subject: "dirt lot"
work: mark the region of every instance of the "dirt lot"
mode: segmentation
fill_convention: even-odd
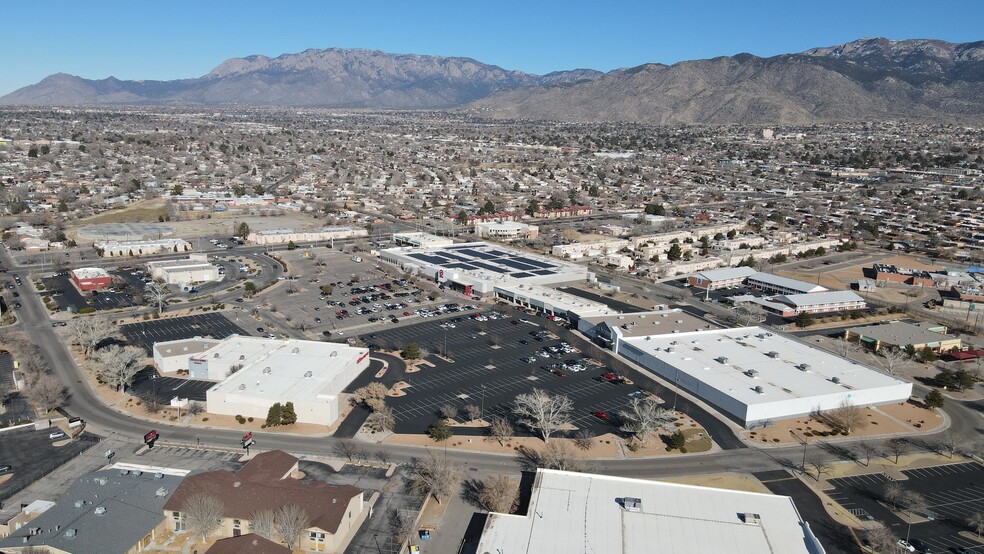
[[[209,213],[210,217],[206,219],[192,219],[166,222],[176,230],[171,237],[189,240],[201,237],[226,236],[233,234],[233,225],[238,222],[245,222],[254,230],[276,229],[285,227],[299,229],[319,227],[325,225],[322,220],[303,214],[294,214],[278,216],[253,216],[234,213]],[[79,222],[66,231],[67,237],[75,239],[78,235],[77,230],[83,226],[104,223],[129,222],[158,222],[159,215],[166,215],[166,209],[158,205],[149,203],[129,207],[125,209],[97,215]],[[186,217],[196,217],[192,212],[181,212],[185,214],[193,214]],[[138,240],[139,236],[132,239]]]

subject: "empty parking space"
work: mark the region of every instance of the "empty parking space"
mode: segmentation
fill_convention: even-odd
[[[121,330],[128,342],[143,348],[151,354],[154,342],[161,342],[192,338],[197,336],[204,337],[208,336],[221,339],[233,334],[250,334],[245,331],[220,313],[206,313],[174,318],[162,319],[130,324],[121,326]]]
[[[900,537],[908,536],[924,543],[934,551],[948,552],[967,547],[984,553],[984,545],[958,535],[960,531],[971,531],[968,521],[972,514],[984,511],[984,468],[975,463],[959,463],[901,471],[907,479],[898,481],[904,489],[918,494],[925,499],[926,508],[918,511],[927,520],[909,526],[880,500],[886,485],[893,480],[882,473],[833,479],[828,482],[836,487],[828,495],[846,509],[863,520],[870,519],[881,521]]]
[[[206,391],[216,384],[212,381],[166,377],[161,377],[153,367],[149,367],[135,377],[131,389],[135,395],[142,396],[149,394],[154,395],[164,402],[168,402],[175,397],[203,402],[206,400]]]
[[[43,477],[63,464],[76,457],[90,447],[98,443],[98,438],[85,432],[79,439],[71,440],[64,444],[65,438],[53,439],[49,436],[51,432],[59,431],[58,428],[35,430],[31,428],[6,430],[0,443],[0,466],[10,464],[12,477],[0,485],[0,503],[33,482]],[[62,445],[55,446],[56,442]]]

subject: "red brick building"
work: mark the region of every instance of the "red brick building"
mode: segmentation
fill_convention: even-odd
[[[100,290],[110,285],[111,281],[111,277],[107,271],[101,268],[92,267],[94,268],[81,268],[73,270],[70,272],[72,282],[82,291]]]

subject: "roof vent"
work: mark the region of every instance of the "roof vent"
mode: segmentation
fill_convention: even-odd
[[[758,371],[753,369],[748,369],[745,373],[748,377],[754,378],[758,375]]]
[[[761,518],[759,514],[755,513],[740,513],[739,517],[743,523],[747,525],[751,525],[760,526]]]
[[[241,485],[241,481],[236,481],[233,483],[233,487],[235,488],[239,488]]]
[[[299,347],[294,347],[296,348],[293,348],[291,353],[294,354],[298,354],[299,352]]]
[[[336,357],[337,357],[338,354],[337,351],[332,351],[329,357],[333,358]]]
[[[780,355],[779,352],[773,351],[766,353],[766,355],[771,358],[779,358]]]
[[[163,473],[159,472],[156,472],[154,475],[154,479],[156,480],[160,480],[163,479]]]
[[[305,378],[309,378],[313,377],[313,372],[309,370],[305,372],[304,375]]]
[[[722,364],[727,364],[728,362],[728,358],[723,356],[716,358],[716,362],[717,361]]]
[[[831,382],[838,384],[842,381],[841,380],[840,378],[835,376],[831,378]]]
[[[756,393],[760,394],[764,394],[764,388],[761,386],[757,386],[753,389]]]
[[[265,367],[262,371],[263,374],[267,375],[272,373],[272,368],[268,366],[269,367]]]
[[[239,356],[239,360],[245,360],[245,355],[240,354],[242,355]]]
[[[244,384],[240,384],[238,388],[238,390],[244,390],[246,389],[246,385]]]
[[[164,497],[168,495],[169,494],[169,490],[165,487],[161,487],[155,491],[155,496],[160,497]]]
[[[97,477],[96,482],[101,486],[102,486],[106,485],[108,481],[107,478],[103,477]]]
[[[132,473],[133,476],[137,477],[142,475],[142,471],[140,470],[133,470]]]
[[[214,353],[213,357],[214,359],[218,359],[220,356],[220,354],[218,353]]]
[[[129,470],[125,469],[121,469],[120,471],[120,475],[122,476],[126,476],[130,473]]]
[[[804,371],[809,371],[811,368],[810,364],[804,363],[800,363],[797,367],[799,370]]]
[[[72,528],[74,529],[69,529],[65,532],[65,536],[69,538],[75,537],[77,534],[77,529]]]
[[[95,508],[94,513],[97,515],[101,515],[105,514],[107,510],[105,506],[100,506]]]
[[[641,512],[642,508],[642,500],[638,498],[631,498],[627,497],[623,499],[623,506],[626,511],[635,512]]]
[[[81,508],[83,507],[85,502],[82,500],[76,500],[74,504],[76,508]]]

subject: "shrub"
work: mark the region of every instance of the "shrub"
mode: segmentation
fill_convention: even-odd
[[[80,309],[79,309],[77,313],[82,314],[90,314],[95,312],[96,311],[95,307],[87,306]]]

